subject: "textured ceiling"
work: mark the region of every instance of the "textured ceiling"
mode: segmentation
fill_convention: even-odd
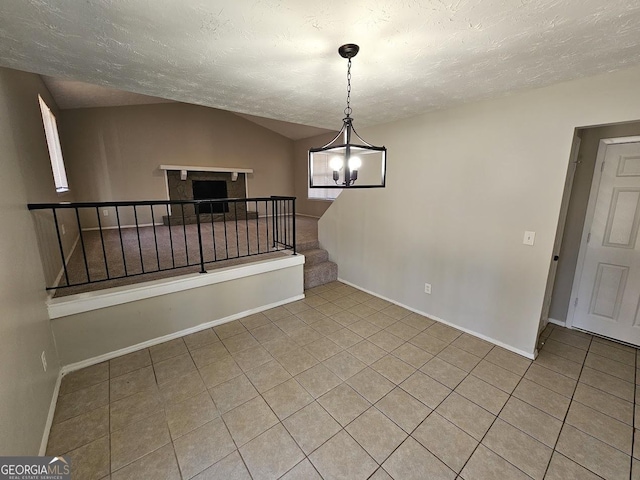
[[[282,121],[240,113],[237,113],[237,115],[268,129],[280,134],[293,140],[297,140],[327,133],[338,133],[334,130],[321,128]]]
[[[353,108],[357,126],[377,124],[464,102],[525,88],[536,87],[640,64],[640,2],[636,0],[376,0],[365,1],[257,0],[216,1],[212,0],[1,0],[0,5],[0,65],[160,97],[318,127],[339,128],[344,106],[346,62],[335,53],[341,43],[354,42],[362,46],[353,66]]]
[[[108,107],[165,103],[172,103],[172,100],[124,91],[73,80],[63,79],[42,75],[41,77],[55,101],[57,106],[61,109]],[[293,140],[297,140],[331,132],[332,130],[298,124],[267,118],[240,113],[236,113],[236,115],[289,138]]]
[[[42,76],[43,81],[54,98],[57,105],[60,109],[89,108],[92,107],[107,107],[131,105],[151,104],[172,102],[171,100],[118,90],[78,81],[65,79],[60,79],[47,76]]]

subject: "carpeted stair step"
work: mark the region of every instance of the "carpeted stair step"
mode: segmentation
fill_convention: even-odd
[[[331,282],[336,281],[338,276],[338,267],[336,263],[330,261],[326,261],[321,263],[310,265],[305,264],[304,269],[304,288],[308,289]]]
[[[301,242],[296,245],[296,249],[298,253],[300,253],[304,254],[304,252],[309,250],[318,249],[319,247],[319,242],[318,240],[315,240],[311,241]]]
[[[308,266],[316,265],[325,262],[329,259],[327,250],[317,248],[316,249],[306,250],[300,253],[305,256],[305,265]]]

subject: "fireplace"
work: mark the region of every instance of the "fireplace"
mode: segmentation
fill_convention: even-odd
[[[242,169],[238,172],[229,171],[230,169],[219,169],[228,171],[214,171],[206,170],[206,167],[200,167],[203,170],[195,170],[199,167],[187,167],[189,171],[181,171],[180,167],[174,166],[160,166],[165,171],[167,187],[170,200],[199,200],[231,198],[236,199],[247,198],[247,176],[253,170]],[[208,203],[204,202],[199,206],[200,222],[206,222],[253,218],[257,218],[257,213],[251,210],[252,206],[243,202],[235,203],[222,202]],[[189,224],[196,223],[198,220],[193,203],[180,206],[176,205],[171,208],[171,214],[163,217],[164,225]]]
[[[228,198],[226,181],[218,180],[192,180],[193,194],[193,200],[224,199]],[[214,203],[202,203],[199,208],[200,213],[224,213],[229,212],[229,205],[225,202],[218,202]]]

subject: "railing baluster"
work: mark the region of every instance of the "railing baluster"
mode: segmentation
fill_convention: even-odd
[[[273,229],[272,233],[273,239],[273,248],[275,249],[276,247],[278,234],[277,229],[277,204],[275,198],[272,198],[272,207]]]
[[[282,203],[280,200],[276,200],[276,201],[278,205],[278,242],[281,246],[283,243],[284,238],[283,225],[283,213],[284,211]]]
[[[67,267],[66,264],[63,245],[60,233],[60,229],[58,223],[57,217],[56,208],[52,208],[53,216],[56,229],[57,236],[61,257],[65,278],[67,286],[70,285]]]
[[[154,213],[153,205],[150,205],[152,224],[154,238],[155,244],[157,263],[158,267],[158,271],[160,271],[160,261],[158,245],[156,230],[155,220]]]
[[[103,230],[102,227],[100,217],[99,207],[96,207],[96,210],[100,235],[102,246],[104,260],[107,279],[110,279],[109,271],[108,266],[106,251],[104,240]]]
[[[51,209],[64,273],[63,286],[46,286],[47,290],[84,285],[192,266],[199,265],[201,272],[206,273],[205,264],[236,258],[242,258],[266,253],[275,250],[292,250],[296,253],[296,241],[295,198],[274,196],[259,198],[227,199],[211,199],[196,201],[164,201],[98,202],[45,204],[28,204],[30,210]],[[86,277],[86,281],[72,282],[73,270],[69,269],[64,258],[64,244],[61,233],[62,229],[59,211],[66,208],[73,209],[78,227]],[[146,234],[150,243],[151,230],[142,230],[138,213],[139,206],[150,207],[153,236],[155,251],[157,269],[146,269],[145,261],[150,261],[143,246],[143,238]],[[203,235],[209,235],[203,231],[202,214],[203,205],[208,205],[212,212],[220,205],[224,211],[221,219],[224,232],[216,232],[216,218],[211,212],[210,217],[213,254],[210,260]],[[185,250],[186,264],[177,261],[171,215],[172,204],[180,205]],[[135,242],[129,242],[119,207],[132,207],[135,226],[140,270],[135,269]],[[80,208],[95,210],[99,237],[83,235]],[[103,226],[101,218],[103,208],[115,208],[117,238],[105,231],[112,227]],[[166,209],[169,241],[167,246],[157,226],[155,206]],[[105,267],[106,277],[97,278],[92,265],[92,251],[99,258],[100,246],[102,251],[102,261]],[[199,260],[191,265],[189,257],[189,242],[193,243],[194,235],[198,235]],[[107,250],[107,245],[111,250],[112,244],[120,246],[124,273],[118,268],[114,271],[114,259],[118,254]],[[185,205],[193,205],[195,209],[195,225],[187,231]],[[232,219],[235,226],[235,254],[229,254],[233,239],[229,237],[228,224]],[[171,263],[164,268],[162,262],[168,246],[171,252]],[[250,205],[255,207],[255,222],[249,219]],[[240,249],[240,235],[247,241],[245,252]],[[264,205],[265,216],[260,216],[260,205]],[[218,242],[221,247],[221,256],[217,254]],[[224,235],[224,255],[222,251],[222,235]],[[233,202],[233,213],[228,209]],[[255,226],[255,235],[249,231]],[[259,232],[264,225],[265,233]],[[256,249],[251,245],[255,239]],[[112,266],[108,266],[111,255]],[[243,224],[241,215],[245,215]],[[260,244],[265,241],[265,248]],[[244,234],[239,230],[245,228]],[[150,258],[154,255],[149,251]]]
[[[115,206],[116,215],[119,235],[120,242],[122,253],[123,263],[125,276],[127,276],[127,267],[126,262],[124,245],[123,241],[121,225],[118,206]]]
[[[79,236],[81,244],[86,273],[87,275],[87,283],[91,282],[88,263],[83,235],[80,218],[79,213],[77,205],[74,209],[78,227]]]
[[[239,243],[238,223],[237,208],[237,202],[233,202],[234,206],[235,227],[236,235],[236,258],[240,256]]]
[[[296,225],[296,221],[295,198],[291,199],[293,200],[290,200],[292,204],[292,211],[293,215],[292,219],[293,237],[293,253],[296,254],[297,252],[297,240]]]
[[[229,259],[228,239],[227,230],[227,225],[226,208],[223,208],[223,220],[224,228],[225,248],[225,259]]]
[[[169,232],[169,236],[171,253],[172,263],[172,267],[175,268],[175,260],[173,243],[172,236],[171,218],[171,214],[169,208],[169,203],[167,203],[166,206],[167,216],[167,220]]]
[[[269,227],[271,222],[269,220],[269,202],[266,200],[264,201],[265,205],[265,218],[264,220],[266,232],[266,245],[267,253],[269,250],[270,243],[269,238]]]
[[[285,200],[281,201],[284,205],[287,213],[284,219],[285,229],[285,243],[287,247],[291,245],[289,243],[290,241],[290,231],[289,227],[290,221],[290,215],[289,202]]]
[[[182,217],[182,221],[184,237],[185,249],[186,261],[186,265],[188,266],[190,265],[189,261],[188,250],[188,246],[186,228],[185,218],[184,211],[184,204],[181,204]]]
[[[256,226],[257,246],[257,254],[260,254],[260,239],[259,230],[260,226],[259,221],[259,209],[258,202],[256,199],[255,203],[256,217]]]
[[[136,205],[133,205],[134,213],[135,226],[136,230],[139,249],[140,260],[141,262],[141,267],[142,273],[146,273],[144,268],[144,264],[143,255],[140,236],[139,226]]]
[[[213,256],[213,262],[217,261],[216,243],[215,234],[214,221],[213,206],[213,202],[210,202],[210,209],[211,213],[210,214],[212,233]]]
[[[246,231],[247,247],[247,255],[250,255],[250,247],[249,234],[248,213],[249,213],[248,208],[248,203],[245,199],[245,227]]]
[[[204,267],[204,263],[203,248],[201,231],[200,214],[199,209],[200,211],[200,203],[195,204],[195,210],[197,226],[198,242],[199,246],[200,262],[200,266],[201,268],[200,273],[207,273]]]

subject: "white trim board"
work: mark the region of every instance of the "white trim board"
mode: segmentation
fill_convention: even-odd
[[[145,299],[167,294],[229,281],[305,264],[305,256],[298,254],[281,258],[271,259],[244,265],[239,265],[213,270],[204,274],[197,273],[146,282],[131,286],[131,285],[72,295],[65,297],[50,299],[47,303],[49,318],[53,319]]]
[[[511,346],[485,335],[473,331],[433,315],[408,306],[364,288],[339,277],[337,280],[360,290],[404,308],[415,313],[425,316],[431,319],[452,327],[459,330],[503,348],[522,356],[534,360],[537,355],[537,350],[532,354]]]
[[[206,166],[191,166],[169,165],[160,165],[158,169],[165,170],[190,171],[209,172],[232,173],[243,173],[252,174],[254,173],[253,169],[249,168],[226,167]]]
[[[128,347],[104,354],[71,364],[63,366],[61,370],[62,376],[74,371],[90,366],[130,353],[194,333],[226,323],[257,313],[306,298],[304,293],[286,299],[227,316],[220,319],[208,322],[170,334],[150,340]]]
[[[563,321],[551,318],[547,318],[548,322],[549,323],[563,327],[567,328],[566,327],[566,321]]]
[[[61,384],[63,373],[62,368],[58,373],[57,379],[54,388],[47,418],[39,451],[39,456],[43,456],[45,455],[49,437],[52,426]]]

